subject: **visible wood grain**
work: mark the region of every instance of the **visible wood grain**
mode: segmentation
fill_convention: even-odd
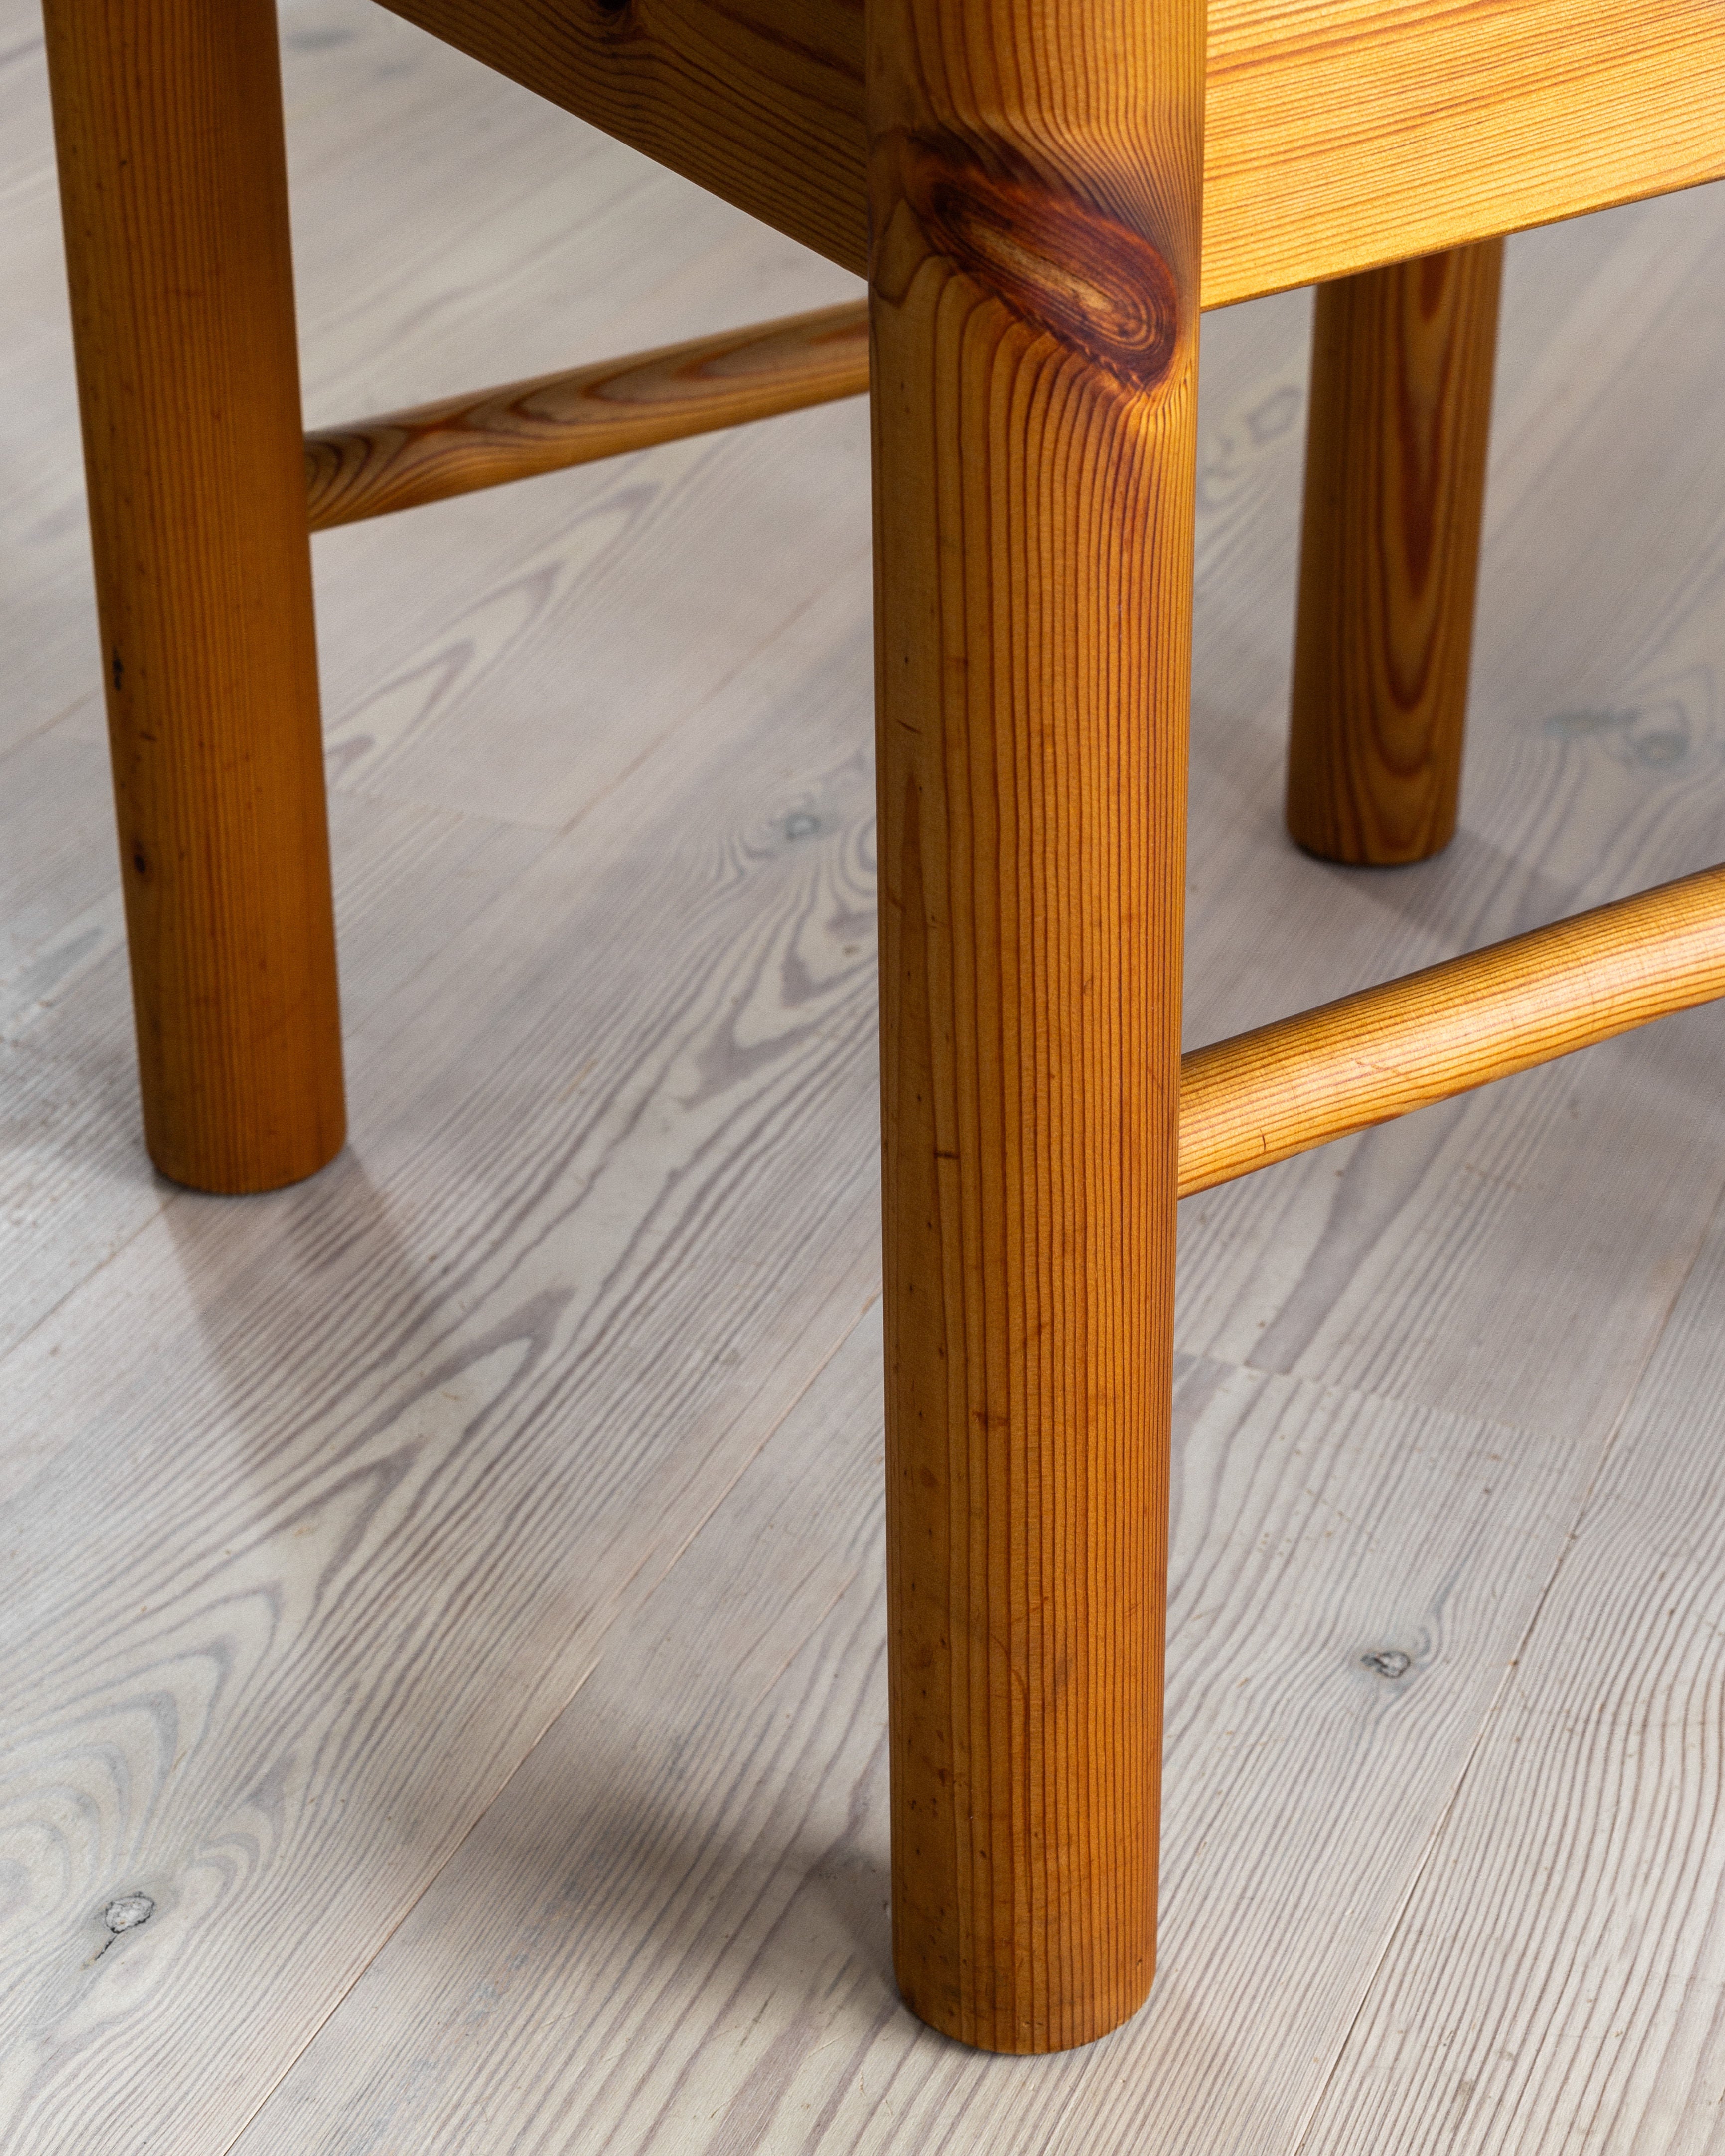
[[[866,408],[853,403],[791,414],[748,436],[699,437],[516,491],[485,492],[446,507],[405,585],[393,579],[401,527],[380,521],[328,534],[317,542],[331,698],[341,700],[327,729],[333,787],[557,830],[571,826],[610,785],[628,782],[660,743],[721,692],[740,665],[778,650],[824,583],[844,592],[849,608],[834,639],[845,643],[866,701],[869,660],[869,434]],[[375,593],[382,578],[397,596],[388,622],[378,619]],[[733,562],[728,588],[707,574],[716,559]]]
[[[860,302],[796,316],[310,433],[305,443],[311,527],[316,531],[865,392],[868,386],[868,313]]]
[[[1447,0],[1213,0],[1208,11],[1203,305],[1219,306],[1695,184],[1725,173],[1717,114],[1725,99],[1725,26],[1712,0],[1535,0],[1460,12]],[[396,12],[849,268],[862,270],[868,251],[862,9],[856,0],[384,0]]]
[[[867,259],[863,4],[858,0],[384,0],[394,12],[848,269],[863,273]]]
[[[661,1584],[641,1604],[468,1844],[448,1891],[420,1905],[337,2022],[319,2076],[291,2075],[237,2143],[237,2152],[342,2145],[362,2113],[379,2148],[454,2143],[475,2129],[475,2088],[487,2083],[497,2138],[523,2148],[776,2148],[799,2106],[783,2107],[788,2078],[816,2091],[842,2073],[843,2038],[884,2018],[895,2051],[917,2047],[997,2071],[925,2031],[892,1996],[889,1947],[879,1306],[846,1337]],[[362,2030],[367,2005],[405,2039],[426,2067],[416,2087],[404,2087]],[[835,2035],[824,2071],[807,2074],[803,2046]],[[447,2020],[451,1978],[463,2003]]]
[[[1725,553],[1725,416],[1717,353],[1725,347],[1725,189],[1713,188],[1512,242],[1506,285],[1486,547],[1498,567],[1483,581],[1476,638],[1471,807],[1457,842],[1439,860],[1388,878],[1322,869],[1278,840],[1291,590],[1297,528],[1297,453],[1267,440],[1248,475],[1281,457],[1282,491],[1244,486],[1201,526],[1189,915],[1194,931],[1186,988],[1190,1041],[1213,1040],[1717,860],[1725,792],[1716,683]],[[1186,1201],[1182,1229],[1181,1344],[1223,1358],[1584,1435],[1611,1425],[1712,1209],[1720,1150],[1707,1117],[1722,1015],[1696,1011]],[[1256,378],[1277,388],[1269,408],[1250,377],[1216,408],[1228,439],[1255,445],[1285,377],[1269,356]],[[1250,315],[1206,326],[1206,364]]]
[[[1614,2155],[1716,2147],[1725,2061],[1725,1221],[1716,1220],[1512,1672],[1313,2114],[1308,2145],[1338,2153],[1394,2148],[1549,2156],[1584,2146]]]
[[[89,653],[99,649],[88,569],[88,539],[71,328],[66,305],[64,254],[39,18],[18,15],[13,1],[20,56],[0,70],[0,193],[7,206],[5,326],[0,346],[8,394],[0,411],[0,451],[9,477],[0,506],[0,600],[8,654],[6,693],[0,700],[0,757],[60,721],[80,703],[92,707],[101,734],[101,689]]]
[[[320,418],[423,403],[457,386],[548,373],[568,367],[572,357],[647,351],[711,331],[864,299],[862,281],[726,204],[366,0],[289,0],[284,29],[296,277],[306,414]],[[450,217],[425,220],[416,206],[430,198],[450,205]]]
[[[1315,312],[1301,561],[1291,711],[1287,819],[1290,834],[1312,853],[1351,865],[1401,865],[1439,852],[1454,835],[1461,771],[1504,246],[1496,239],[1339,280],[1319,289]]]
[[[824,583],[846,585],[853,667],[867,673],[867,415],[859,409],[787,419],[751,445],[720,437],[611,468],[592,500],[585,477],[449,507],[418,542],[401,525],[363,526],[318,541],[318,603],[332,761],[331,839],[341,869],[341,951],[347,1024],[357,1028],[398,967],[426,965],[503,851],[515,857],[586,809],[755,651],[783,649],[778,634]],[[765,316],[842,298],[852,280],[362,0],[290,0],[284,13],[297,276],[307,388],[327,411],[382,403],[390,386],[473,378],[502,351],[538,367],[572,345],[615,352],[660,343],[738,303]],[[4,222],[0,451],[10,477],[0,508],[0,603],[10,654],[1,707],[0,875],[0,1349],[13,1346],[176,1196],[137,1142],[137,1084],[100,667],[49,103],[34,0],[7,0],[0,85],[0,184],[16,213]],[[409,730],[399,678],[429,660],[442,694],[420,690],[421,725],[392,767],[386,737]],[[748,557],[722,603],[696,570],[730,546]],[[431,157],[455,221],[417,220]],[[537,820],[529,831],[472,814],[495,802]],[[663,629],[665,592],[675,591],[679,633]]]
[[[126,0],[51,0],[45,13],[76,346],[146,1141],[162,1173],[198,1188],[233,1193],[270,1189],[311,1174],[343,1143],[344,1102],[310,568],[300,467],[300,421],[275,9],[271,0],[165,0],[144,18]]]
[[[1182,1060],[1178,1188],[1183,1198],[1295,1154],[1725,995],[1725,865],[1566,920],[1193,1052]]]
[[[380,850],[376,875],[434,963],[398,976],[350,1038],[356,1101],[390,1103],[328,1178],[241,1209],[181,1197],[54,1312],[7,1362],[4,1532],[8,1928],[0,2088],[8,2153],[103,2140],[112,2086],[88,2072],[82,2032],[97,2023],[115,2074],[149,2085],[188,2150],[224,2148],[585,1675],[607,1626],[665,1572],[875,1291],[877,1209],[866,676],[834,667],[830,619],[775,701],[768,654],[568,839],[464,850],[429,817],[409,860]],[[92,1962],[109,1901],[141,1890],[158,1905],[147,1930]],[[649,937],[652,963],[610,927],[625,917]]]
[[[894,1956],[909,2004],[937,2029],[993,2051],[1040,2051],[1087,2043],[1132,2013],[1153,1970],[1189,656],[1202,12],[1184,0],[882,0],[870,18],[890,1640],[893,1700]]]
[[[1725,174],[1725,151],[1715,117],[1725,96],[1725,22],[1711,0],[1519,0],[1519,5],[1458,9],[1447,0],[1212,0],[1208,19],[1204,304],[1215,305],[1294,284],[1325,280],[1695,184]]]
[[[609,2156],[918,2153],[942,2144],[1031,2156],[1151,2146],[1167,2133],[1206,2156],[1291,2148],[1394,1911],[1532,1609],[1596,1451],[1291,1379],[1187,1361],[1177,1377],[1162,1974],[1142,2014],[1096,2048],[1044,2059],[979,2058],[924,2030],[895,1999],[889,1959],[879,1323],[872,1314],[838,1351],[649,1601],[609,1635],[597,1667],[452,1862],[240,2139],[234,2156],[480,2147]]]
[[[927,2037],[893,2001],[882,1944],[877,1585],[850,1569],[850,1491],[875,1471],[818,1420],[807,1539],[721,1512],[680,1618],[678,1558],[636,1648],[634,1604],[606,1635],[604,1719],[531,1755],[506,1802],[337,2006],[382,1930],[378,1902],[428,1873],[427,1831],[373,1745],[437,1789],[471,1769],[441,1710],[493,1650],[485,1597],[502,1590],[483,1556],[461,1575],[466,1600],[433,1640],[405,1649],[374,1607],[372,1547],[325,1567],[323,1612],[346,1644],[271,1666],[255,1715],[226,1719],[244,1656],[219,1665],[223,1707],[194,1750],[144,1759],[260,1793],[236,1827],[200,1799],[222,1887],[208,1902],[128,1935],[90,1973],[120,1976],[64,2026],[69,2102],[42,2123],[45,2146],[153,2156],[164,2116],[107,2101],[118,2085],[168,2105],[187,2156],[228,2147],[286,2056],[290,2075],[249,2131],[293,2151],[572,2156],[618,2134],[638,2148],[973,2148],[1075,2156],[1096,2148],[1292,2152],[1416,1867],[1530,1584],[1547,1573],[1718,1191],[1717,1009],[1692,1013],[1187,1202],[1161,1972],[1147,2010],[1106,2041],[1059,2059],[988,2061]],[[450,1270],[544,1187],[558,1131],[539,1120],[589,1053],[592,973],[630,968],[664,985],[681,881],[636,932],[618,927],[688,862],[751,891],[691,964],[780,919],[756,851],[825,812],[803,763],[864,741],[867,575],[849,544],[866,539],[860,408],[818,410],[317,542],[332,727],[352,754],[334,803],[357,1153],[310,1185],[244,1209],[151,1184],[137,1150],[103,1137],[107,1097],[132,1083],[112,957],[68,977],[0,1061],[1,1475],[9,1492],[63,1460],[63,1541],[45,1543],[50,1507],[1,1509],[8,1612],[32,1570],[186,1532],[211,1493],[249,1480],[275,1548],[331,1547],[268,1479],[283,1394],[340,1398],[393,1313],[417,1327],[391,1368],[434,1371],[471,1276]],[[1189,855],[1192,1039],[1214,1037],[1717,859],[1725,810],[1717,680],[1725,542],[1725,190],[1676,197],[1517,242],[1509,250],[1468,824],[1445,859],[1390,879],[1327,870],[1278,843],[1307,301],[1214,318],[1205,328],[1193,845]],[[485,376],[500,348],[519,372],[572,350],[624,351],[725,321],[745,286],[762,316],[844,296],[834,272],[361,0],[290,0],[285,9],[306,377],[322,410],[362,410]],[[867,1174],[873,1150],[872,1052],[805,1153],[770,1108],[736,1174],[785,1178],[754,1223],[654,1245],[659,1269],[621,1275],[595,1356],[620,1353],[641,1381],[603,1416],[551,1383],[498,1447],[432,1376],[483,1474],[526,1453],[526,1495],[495,1547],[497,1568],[539,1564],[538,1522],[562,1476],[624,1479],[618,1568],[655,1577],[730,1466],[684,1511],[626,1482],[636,1455],[721,1462],[662,1428],[661,1372],[706,1358],[726,1387],[732,1461],[798,1382],[768,1333],[626,1312],[649,1280],[721,1261],[776,1295],[778,1252],[805,1263],[840,1203],[820,1176],[834,1149]],[[8,302],[23,317],[0,343],[0,600],[18,662],[0,682],[0,728],[31,759],[59,741],[102,745],[69,710],[90,682],[75,442],[48,363],[61,335],[51,181],[13,170],[46,128],[5,103]],[[87,756],[0,783],[0,880],[27,891],[28,949],[48,959],[113,876]],[[316,1735],[350,1675],[377,1712],[346,1750],[316,1753],[320,1856],[342,1883],[255,1924],[278,1861],[297,1862],[295,1789],[247,1775],[266,1722],[283,1750]],[[1652,1985],[1711,1995],[1657,1925],[1643,1928],[1605,2032],[1616,2056],[1666,2056]],[[1649,1471],[1712,1441],[1713,1386],[1677,1387],[1647,1426]],[[33,0],[2,0],[1,99],[40,78]],[[560,1526],[558,1591],[603,1593],[608,1531]],[[148,1619],[113,1604],[133,1700],[160,1700]],[[76,1872],[45,1951],[77,1965],[101,1942]],[[1437,1644],[1399,1681],[1335,1652],[1407,1644],[1397,1618]],[[577,1276],[606,1188],[534,1278]],[[808,995],[807,946],[786,962],[786,993],[818,1034],[832,1007]],[[733,1039],[757,1069],[778,1035],[748,995]],[[77,877],[35,825],[57,813],[100,874]],[[1476,1927],[1445,1964],[1491,2010]],[[436,1657],[429,1712],[399,1707],[421,1651]],[[1574,2143],[1543,2081],[1522,2116]],[[865,902],[871,857],[859,815],[847,902]],[[470,839],[475,800],[532,827]],[[211,1631],[225,1655],[255,1606],[223,1604]],[[1550,2050],[1563,2028],[1529,1985],[1527,2026]],[[511,1631],[505,1684],[539,1656],[538,1635]],[[181,1469],[171,1500],[138,1523],[162,1461]],[[867,1199],[854,1224],[862,1295],[873,1246]],[[674,1099],[701,1094],[711,1063],[667,1081]]]

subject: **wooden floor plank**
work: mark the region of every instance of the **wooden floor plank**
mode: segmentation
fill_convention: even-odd
[[[89,2044],[160,2092],[186,2147],[223,2146],[418,1894],[582,1677],[607,1625],[669,1564],[871,1291],[875,1238],[868,773],[852,742],[867,677],[829,622],[807,630],[799,666],[738,684],[729,706],[513,880],[352,1039],[358,1141],[327,1177],[252,1205],[178,1199],[0,1365],[34,1470],[4,1515],[9,1840],[28,1859],[11,1917],[4,2089],[10,2147],[48,2148],[93,2133],[108,2100],[86,2071]],[[157,1903],[136,1965],[90,1958],[97,1911],[132,1891]]]
[[[0,688],[0,1639],[14,1808],[0,1815],[0,2066],[8,2148],[1292,2148],[1725,1183],[1720,1025],[1707,1012],[1193,1201],[1182,1224],[1187,1369],[1163,1970],[1150,2014],[1076,2061],[983,2066],[910,2025],[885,1987],[877,1754],[873,1348],[851,1336],[875,1277],[866,417],[859,403],[328,536],[318,544],[355,1143],[331,1173],[297,1192],[239,1206],[172,1194],[148,1174],[137,1140],[44,105],[26,0],[0,0],[0,229],[19,335],[3,352],[0,605],[18,657]],[[1298,295],[1205,325],[1189,948],[1189,1037],[1234,1029],[1725,855],[1718,681],[1725,648],[1725,189],[1557,228],[1512,247],[1462,839],[1445,860],[1362,878],[1318,866],[1281,835],[1307,302]],[[815,262],[357,0],[284,6],[308,401],[319,417],[811,305],[854,289]],[[1656,2145],[1701,2146],[1711,2035],[1674,2035],[1677,1904],[1649,1902],[1625,1962],[1615,2112]],[[1545,2063],[1494,2112],[1530,2145],[1582,2114],[1551,1988],[1524,1999],[1482,1958],[1487,2014],[1506,2014]],[[1659,1442],[1710,1445],[1710,1368],[1672,1379]],[[1380,2123],[1380,2056],[1351,2052],[1333,2116]],[[1577,1859],[1584,1891],[1540,1952],[1590,1932],[1604,1852]],[[1410,2147],[1455,2093],[1419,2062],[1424,2107],[1396,2113]],[[146,1926],[104,1947],[117,1892],[148,1891]],[[1709,1669],[1704,1595],[1668,1667]],[[1701,1856],[1676,1863],[1686,1912],[1712,1888]],[[1692,1800],[1667,1759],[1645,1809]],[[147,2115],[116,2114],[115,2087],[149,2088]]]
[[[664,451],[318,536],[315,553],[332,783],[336,788],[554,829],[571,825],[588,803],[788,621],[840,555],[860,590],[868,578],[867,418],[862,406],[668,446]],[[307,414],[331,419],[855,296],[860,283],[379,9],[347,0],[299,0],[284,15]],[[403,215],[429,182],[456,218]],[[666,637],[663,600],[678,593],[677,635]]]
[[[764,426],[684,441],[542,481],[321,535],[317,547],[321,614],[331,651],[330,772],[337,788],[552,829],[572,828],[591,799],[638,767],[643,754],[806,606],[816,580],[840,579],[865,608],[870,588],[866,408],[860,403],[788,414]],[[373,598],[402,547],[402,522],[439,520],[415,545],[419,575],[398,613],[379,623]],[[667,593],[677,594],[675,634],[665,608]]]
[[[152,1170],[141,1145],[120,889],[114,863],[105,752],[95,743],[56,744],[52,736],[19,763],[46,783],[55,814],[33,816],[31,793],[14,794],[7,819],[10,860],[38,870],[35,905],[17,907],[18,953],[0,986],[0,1198],[11,1232],[0,1239],[0,1356],[5,1353],[178,1194]],[[354,1034],[546,849],[547,835],[452,814],[335,797],[332,838],[341,868],[339,921],[348,1014]],[[54,874],[61,849],[33,844],[39,831],[66,841],[64,873]],[[0,1484],[17,1463],[0,1460]]]
[[[1725,1219],[1718,1220],[1689,1280],[1586,1511],[1301,2145],[1315,2151],[1599,2152],[1702,2151],[1719,2147],[1725,2062]]]
[[[1162,1963],[1150,2008],[1124,2031],[1081,2054],[1014,2061],[964,2052],[910,2020],[891,1991],[887,1941],[879,1332],[874,1318],[838,1354],[648,1604],[609,1636],[596,1671],[241,2141],[238,2156],[490,2147],[526,2152],[913,2150],[947,2145],[1029,2152],[1160,2145],[1175,2119],[1183,2149],[1286,2148],[1368,1980],[1386,1926],[1565,1534],[1583,1463],[1567,1443],[1200,1361],[1184,1365],[1178,1391]]]

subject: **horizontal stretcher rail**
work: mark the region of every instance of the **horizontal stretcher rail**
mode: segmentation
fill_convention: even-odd
[[[1183,1198],[1328,1142],[1725,994],[1725,865],[1600,907],[1194,1051],[1183,1059],[1179,1138],[1179,1194]]]
[[[1707,0],[1212,0],[1195,14],[1206,43],[1201,304],[1222,306],[1711,180],[1725,174],[1725,7]],[[865,271],[868,249],[865,8],[858,0],[629,0],[628,6],[573,6],[571,0],[384,0],[391,10],[855,273]]]
[[[310,522],[316,531],[866,391],[869,376],[867,305],[854,302],[307,434],[305,443]]]

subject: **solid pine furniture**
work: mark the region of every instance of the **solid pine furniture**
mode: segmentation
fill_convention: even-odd
[[[1183,839],[1198,308],[1321,279],[1295,686],[1289,822],[1304,845],[1345,862],[1406,862],[1442,845],[1455,820],[1502,232],[1725,172],[1725,15],[1712,0],[392,0],[398,12],[871,279],[868,310],[843,309],[326,432],[301,442],[275,22],[270,0],[48,0],[47,13],[147,1141],[163,1173],[203,1190],[256,1192],[313,1173],[342,1143],[342,1083],[309,571],[309,529],[872,386],[875,456],[895,1932],[903,1994],[921,2016],[973,2045],[1027,2052],[1085,2042],[1134,2010],[1153,1969],[1175,1196],[1725,991],[1725,870],[1690,879],[1179,1059]]]

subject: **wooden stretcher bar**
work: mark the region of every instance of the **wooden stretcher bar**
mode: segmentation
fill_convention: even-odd
[[[1178,1194],[1187,1197],[1286,1158],[1725,994],[1725,866],[1719,866],[1555,923],[1187,1054],[1182,1060]]]
[[[1684,187],[1725,175],[1725,7],[1705,0],[1211,0],[1208,11],[1201,304],[1214,307]],[[862,273],[867,255],[863,0],[384,0],[398,13],[850,269]]]
[[[305,438],[310,521],[316,531],[865,391],[869,383],[867,305],[851,303],[317,431]]]

